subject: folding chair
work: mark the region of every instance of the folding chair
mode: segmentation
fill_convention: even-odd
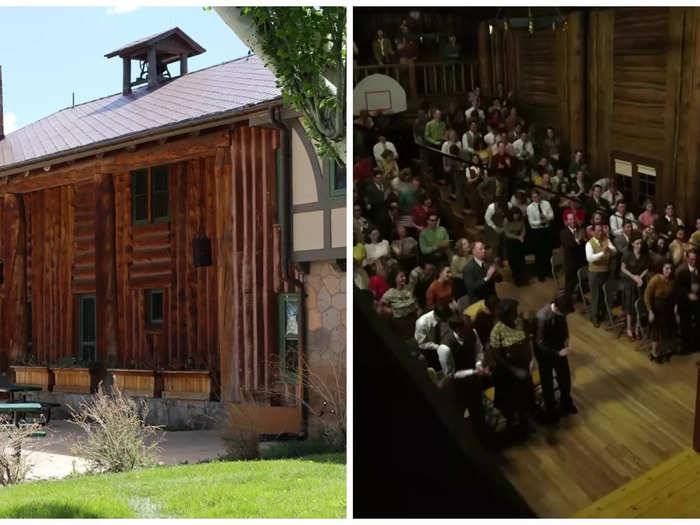
[[[641,333],[643,339],[646,339],[648,335],[648,313],[646,307],[642,298],[640,296],[635,302],[636,324],[636,332]]]
[[[610,279],[603,284],[603,300],[611,329],[618,328],[617,337],[619,338],[625,328],[626,321],[625,318],[626,317],[621,305],[622,281]]]

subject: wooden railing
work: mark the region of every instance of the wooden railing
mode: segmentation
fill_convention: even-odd
[[[360,66],[354,68],[354,85],[368,76],[374,74],[384,74],[393,78],[403,86],[410,98],[429,96],[460,94],[466,94],[478,81],[478,65],[474,62],[416,62],[409,64],[395,64]]]

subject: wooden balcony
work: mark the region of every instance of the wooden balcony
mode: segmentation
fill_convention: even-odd
[[[366,77],[373,74],[384,74],[393,78],[403,86],[406,90],[408,98],[414,100],[418,98],[460,94],[466,95],[478,79],[478,65],[475,61],[455,62],[416,62],[409,64],[366,65],[354,67],[354,85]]]

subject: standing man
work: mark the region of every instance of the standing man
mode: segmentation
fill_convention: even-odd
[[[472,251],[473,258],[464,266],[463,273],[463,278],[467,294],[472,302],[476,302],[496,294],[495,283],[501,281],[502,277],[496,265],[485,261],[485,247],[483,242],[478,241],[474,243]]]
[[[586,264],[585,255],[585,229],[578,227],[574,212],[568,212],[565,218],[565,227],[560,233],[560,241],[563,254],[565,281],[565,290],[564,294],[567,299],[573,303],[574,290],[577,283],[577,273],[579,269]]]
[[[384,37],[383,30],[378,29],[376,38],[372,42],[372,51],[377,64],[387,64],[393,62],[394,50],[393,51],[391,40]]]
[[[558,421],[559,417],[579,413],[571,397],[571,383],[570,370],[567,357],[570,351],[569,342],[569,334],[566,316],[569,310],[568,298],[560,296],[537,312],[537,329],[535,353],[539,368],[542,388],[546,411],[546,422],[551,423]],[[556,410],[553,388],[553,371],[556,371],[557,382],[559,386],[560,396],[559,411]]]
[[[532,244],[535,256],[535,261],[537,276],[540,282],[544,281],[551,270],[552,240],[550,236],[550,226],[554,218],[553,210],[550,204],[547,200],[542,200],[538,190],[533,189],[531,193],[532,202],[527,206],[527,217],[531,230],[532,240]]]
[[[586,258],[589,264],[589,284],[591,291],[590,317],[593,324],[597,329],[600,326],[599,315],[602,297],[602,289],[609,276],[610,267],[613,255],[617,252],[613,244],[605,234],[604,229],[602,224],[596,224],[594,227],[593,237],[588,241],[585,248],[586,254]]]
[[[425,125],[424,136],[424,143],[428,146],[440,150],[445,139],[446,129],[445,122],[442,121],[442,115],[440,109],[434,109],[433,118]],[[432,168],[434,178],[444,182],[444,175],[442,157],[439,153],[431,151],[429,153],[430,164]]]
[[[373,154],[378,165],[382,159],[383,153],[388,150],[392,152],[394,156],[394,160],[398,160],[399,156],[394,144],[391,142],[386,140],[386,136],[379,136],[378,141],[373,147]]]
[[[427,222],[427,227],[419,234],[419,246],[424,260],[433,264],[440,265],[447,263],[447,251],[450,243],[448,231],[443,227],[438,225],[438,215],[432,212],[428,217]]]

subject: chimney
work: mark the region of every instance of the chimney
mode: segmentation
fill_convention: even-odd
[[[4,122],[3,105],[2,82],[2,66],[0,66],[0,140],[4,139]]]

